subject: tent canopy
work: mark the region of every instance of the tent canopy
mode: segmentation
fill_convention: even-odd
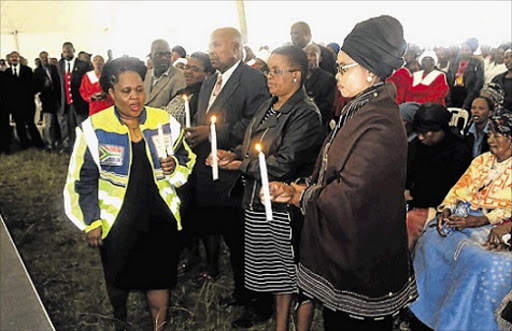
[[[2,0],[0,10],[1,18],[0,55],[3,57],[12,50],[18,50],[30,63],[43,50],[49,51],[50,56],[59,58],[63,41],[73,41],[76,50],[106,55],[107,49],[112,49],[115,57],[127,54],[143,58],[148,54],[151,41],[158,38],[167,39],[171,45],[182,45],[189,52],[207,49],[209,35],[214,28],[225,26],[231,26],[241,29],[237,1],[9,1]],[[406,40],[427,47],[442,45],[457,44],[469,37],[476,37],[483,43],[494,45],[512,39],[512,1],[475,1],[462,3],[458,1],[432,2],[424,1],[361,1],[313,1],[244,1],[245,13],[248,35],[248,42],[256,52],[260,45],[268,45],[273,48],[290,41],[289,30],[293,23],[300,20],[308,22],[313,32],[313,41],[321,43],[337,42],[341,44],[344,37],[356,23],[370,17],[386,14],[393,15],[403,23]]]

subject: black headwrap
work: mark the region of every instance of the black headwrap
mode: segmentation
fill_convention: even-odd
[[[413,124],[413,130],[418,132],[423,133],[430,131],[441,131],[439,130],[447,131],[449,128],[449,124],[452,114],[443,105],[435,103],[423,103],[418,109],[414,117]]]
[[[402,66],[404,61],[403,56],[407,48],[407,44],[403,37],[403,28],[400,22],[391,16],[384,15],[378,17],[372,18],[357,24],[345,39],[341,49],[358,63],[383,80],[390,76],[394,71]]]
[[[510,137],[512,136],[512,113],[510,112],[505,112],[500,115],[493,116],[491,119],[491,123],[494,130],[495,131],[503,135]]]

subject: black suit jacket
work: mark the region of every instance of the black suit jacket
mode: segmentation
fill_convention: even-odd
[[[210,118],[213,114],[217,117],[216,128],[218,149],[230,150],[242,144],[246,128],[261,104],[270,97],[264,75],[258,70],[248,66],[241,62],[219,94],[207,113],[208,104],[212,92],[217,80],[218,73],[205,80],[199,93],[198,106],[195,121],[197,125],[210,125]],[[229,190],[235,181],[239,173],[238,171],[229,171],[219,170],[219,180],[213,183],[211,167],[205,167],[205,159],[211,151],[209,139],[195,147],[197,159],[194,171],[197,182],[196,192],[198,204],[205,206],[240,206],[242,200],[232,199],[228,196]]]
[[[43,66],[40,66],[35,69],[34,74],[36,87],[36,91],[41,93],[39,95],[42,105],[42,111],[49,113],[55,113],[60,106],[61,88],[60,79],[57,67],[53,65],[48,65],[50,75],[49,77]]]
[[[325,47],[317,44],[321,51],[321,55],[320,68],[321,68],[327,72],[335,76],[337,72],[337,69],[336,60],[332,53]]]
[[[75,60],[74,67],[72,68],[71,85],[71,93],[74,107],[78,114],[84,115],[88,115],[89,111],[89,106],[87,102],[82,98],[79,92],[83,76],[89,71],[89,65],[85,62],[77,58]],[[66,62],[63,58],[59,62],[59,73],[61,88],[61,107],[65,107],[66,103],[65,78],[66,68]]]
[[[5,73],[6,87],[5,85],[6,92],[4,96],[6,105],[13,114],[20,113],[17,111],[35,111],[35,104],[34,100],[35,90],[35,84],[32,70],[26,66],[20,65],[20,71],[19,76],[14,76],[12,68],[6,69]]]
[[[313,99],[314,102],[320,110],[322,117],[322,122],[325,129],[327,129],[329,121],[334,118],[334,111],[333,106],[335,98],[337,81],[332,75],[320,68],[317,68],[312,71],[311,77],[305,82],[305,86],[308,96]]]
[[[472,102],[479,94],[480,90],[483,86],[484,82],[484,68],[482,63],[479,59],[472,57],[469,61],[463,75],[464,89],[468,92],[461,108],[470,109]],[[459,67],[460,59],[456,59],[458,60],[451,62],[448,72],[446,76],[448,84],[450,88],[450,92],[447,97],[447,105],[452,107],[452,102],[451,93],[453,89],[455,83],[455,79],[456,73]]]

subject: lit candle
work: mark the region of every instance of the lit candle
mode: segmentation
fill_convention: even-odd
[[[185,126],[186,128],[190,128],[191,127],[190,118],[190,108],[188,99],[187,95],[184,95],[183,98],[184,98],[185,110]]]
[[[273,220],[272,211],[270,196],[268,176],[265,155],[262,151],[262,147],[261,144],[256,144],[256,149],[258,152],[259,165],[260,171],[261,183],[263,191],[264,197],[264,204],[266,216],[267,220]]]
[[[215,125],[216,118],[217,117],[213,116],[211,117],[210,134],[211,145],[212,163],[212,177],[214,181],[218,179],[219,174],[218,173],[217,149],[217,141]]]
[[[160,123],[157,125],[158,129],[158,142],[157,151],[158,157],[162,159],[166,157],[166,151],[164,138],[162,126]]]

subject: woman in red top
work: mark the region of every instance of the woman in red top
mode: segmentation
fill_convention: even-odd
[[[407,97],[407,102],[430,103],[436,103],[445,105],[445,98],[449,92],[449,86],[448,86],[445,73],[434,68],[437,61],[437,57],[433,51],[425,51],[420,58],[423,69],[412,74],[412,78],[410,81]]]
[[[83,76],[81,86],[79,91],[83,99],[89,103],[89,116],[107,108],[111,107],[114,103],[111,97],[106,93],[102,91],[99,81],[102,69],[104,64],[104,58],[100,55],[96,55],[93,59],[93,66],[94,70],[88,72]]]

